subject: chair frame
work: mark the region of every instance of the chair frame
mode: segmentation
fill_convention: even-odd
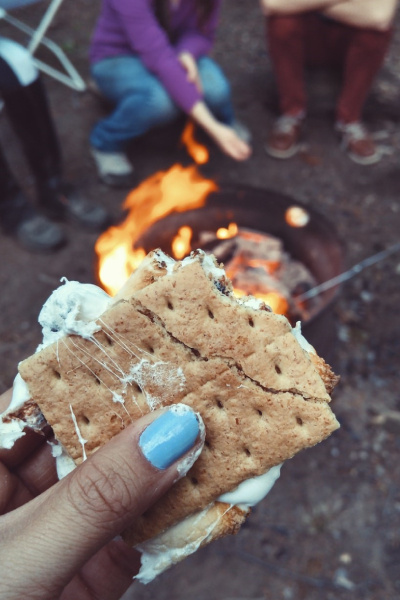
[[[52,0],[36,30],[12,16],[4,9],[0,8],[0,20],[2,19],[30,36],[30,40],[27,46],[27,49],[33,57],[33,60],[38,69],[69,87],[77,91],[83,92],[87,89],[87,85],[64,52],[57,44],[45,36],[48,29],[63,0]],[[40,44],[46,46],[57,58],[65,70],[66,74],[36,58],[33,56]]]

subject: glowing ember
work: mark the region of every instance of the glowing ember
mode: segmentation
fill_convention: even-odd
[[[98,238],[95,248],[99,261],[99,277],[102,284],[108,293],[114,295],[145,256],[145,252],[143,248],[134,249],[134,245],[143,233],[155,222],[165,217],[174,211],[181,212],[198,208],[205,205],[208,195],[219,188],[214,181],[206,179],[199,173],[195,165],[187,167],[177,164],[166,171],[158,172],[144,181],[128,195],[123,205],[124,209],[129,211],[128,216],[119,226],[111,227]]]
[[[288,225],[295,227],[303,227],[307,225],[310,219],[309,213],[303,208],[298,206],[292,206],[287,209],[285,215],[285,219]]]
[[[172,249],[173,255],[177,260],[181,260],[190,253],[191,249],[192,230],[189,226],[184,226],[179,229],[178,233],[175,237],[172,242]]]
[[[207,148],[199,143],[194,139],[194,125],[193,121],[189,120],[182,134],[181,141],[185,146],[188,153],[198,165],[207,164],[209,157],[209,153]]]
[[[220,239],[228,239],[233,237],[237,235],[238,231],[238,227],[236,223],[230,223],[228,227],[229,228],[219,228],[216,233],[217,238]]]

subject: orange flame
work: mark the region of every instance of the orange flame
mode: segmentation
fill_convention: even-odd
[[[114,295],[123,285],[130,275],[140,264],[147,255],[143,247],[133,248],[141,236],[151,225],[175,211],[182,212],[199,208],[205,205],[208,195],[219,188],[214,181],[203,178],[194,165],[187,167],[178,164],[165,171],[156,173],[144,181],[128,195],[123,205],[128,214],[125,220],[118,226],[111,227],[98,238],[95,247],[98,258],[98,275],[103,286],[109,294]],[[238,297],[250,294],[265,301],[276,313],[285,314],[288,310],[288,304],[285,298],[276,292],[259,291],[252,286],[245,291],[234,288],[234,294]],[[190,120],[186,126],[181,139],[189,154],[198,164],[205,164],[209,157],[208,150],[194,139],[194,124]],[[271,274],[280,263],[261,259],[246,259],[238,255],[229,266],[228,277],[234,280],[236,274],[247,267],[261,267]],[[193,231],[189,226],[182,226],[172,241],[172,252],[175,258],[180,260],[190,253]],[[237,223],[230,223],[227,228],[220,228],[216,233],[217,238],[223,240],[235,237],[238,233]],[[243,238],[261,242],[264,236],[255,232],[239,232]]]
[[[189,120],[186,125],[181,138],[181,141],[184,145],[188,153],[193,159],[197,164],[201,165],[207,163],[209,159],[209,153],[207,148],[203,145],[198,142],[194,139],[194,125],[193,121]]]
[[[172,242],[172,252],[175,259],[180,260],[190,253],[191,249],[192,229],[188,226],[184,226],[179,229],[178,233],[175,237]]]
[[[228,227],[229,228],[219,228],[216,233],[217,238],[220,239],[228,239],[233,237],[237,235],[238,231],[238,227],[236,223],[230,223]]]
[[[182,212],[198,208],[205,205],[208,195],[219,188],[214,181],[206,179],[198,172],[195,164],[187,167],[176,164],[166,171],[158,172],[144,181],[130,193],[123,204],[123,208],[129,211],[127,217],[120,225],[110,228],[99,237],[96,243],[95,248],[99,261],[99,278],[106,291],[113,295],[120,289],[133,270],[138,266],[145,255],[145,250],[141,248],[133,249],[135,244],[140,237],[153,223],[175,211]]]

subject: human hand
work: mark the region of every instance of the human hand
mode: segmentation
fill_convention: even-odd
[[[188,81],[195,84],[200,94],[202,94],[203,90],[196,61],[194,57],[191,53],[184,51],[179,54],[178,57],[179,60],[186,72]]]
[[[216,143],[225,154],[238,161],[243,161],[248,159],[251,155],[252,151],[250,146],[239,137],[233,128],[221,123],[217,122],[209,129],[209,133]]]
[[[183,411],[169,410],[155,411],[138,420],[113,439],[65,478],[58,482],[50,445],[46,443],[46,438],[30,431],[16,442],[12,450],[0,450],[0,515],[0,600],[19,600],[23,598],[46,600],[117,600],[131,584],[133,576],[138,572],[140,563],[139,553],[121,541],[113,539],[143,513],[179,478],[178,468],[181,460],[191,456],[189,468],[195,459],[195,450],[201,450],[202,444],[198,419],[190,408],[184,407]],[[10,394],[0,396],[0,413],[8,404]],[[49,427],[47,438],[52,434]]]

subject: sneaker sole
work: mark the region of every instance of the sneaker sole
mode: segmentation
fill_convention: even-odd
[[[53,245],[44,247],[44,246],[30,242],[25,241],[16,236],[12,236],[18,243],[23,249],[36,253],[45,254],[51,254],[57,251],[66,246],[67,242],[67,237],[62,238],[60,241]]]
[[[377,153],[369,157],[360,157],[350,152],[347,152],[348,157],[354,162],[360,165],[365,166],[376,164],[381,161],[382,157],[381,153]]]
[[[288,159],[294,156],[299,152],[301,147],[300,144],[296,144],[289,149],[285,151],[281,151],[273,149],[270,147],[266,145],[264,148],[266,153],[270,156],[277,159],[283,160]]]

